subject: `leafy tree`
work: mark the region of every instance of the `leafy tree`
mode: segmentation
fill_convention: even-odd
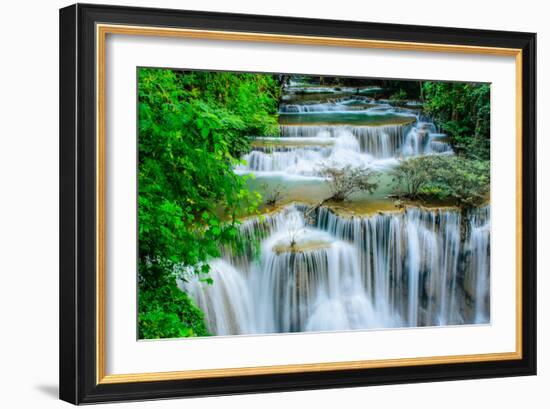
[[[370,94],[379,98],[402,99],[413,99],[415,100],[422,99],[422,81],[412,81],[377,79],[373,79],[353,77],[341,77],[294,75],[290,76],[284,75],[282,81],[286,83],[291,79],[298,82],[311,85],[332,86],[336,88],[347,87],[380,87],[381,89]]]
[[[140,339],[152,339],[197,336],[205,336],[209,335],[204,319],[204,314],[193,302],[188,295],[183,292],[174,284],[174,279],[164,281],[163,285],[158,285],[153,289],[141,291],[139,295],[139,321],[138,330]]]
[[[424,108],[427,113],[432,115],[442,130],[450,136],[451,142],[456,152],[469,157],[482,160],[488,160],[490,156],[490,84],[431,82],[423,82]]]
[[[401,161],[398,167],[391,171],[394,183],[394,193],[398,196],[413,199],[419,199],[449,201],[462,208],[466,208],[481,205],[488,198],[490,187],[490,162],[472,159],[461,156],[431,155]]]
[[[405,90],[401,89],[398,90],[398,91],[391,95],[390,95],[389,99],[392,100],[399,101],[403,100],[407,98],[407,93]]]
[[[163,337],[205,335],[204,326],[199,324],[202,316],[190,299],[176,287],[175,266],[196,266],[199,274],[208,273],[208,259],[220,256],[220,247],[234,242],[238,234],[237,217],[243,213],[253,213],[261,201],[261,195],[246,188],[246,176],[236,175],[233,170],[241,155],[249,150],[249,135],[263,134],[274,135],[278,133],[277,110],[280,85],[274,76],[264,74],[193,72],[143,68],[138,73],[139,125],[139,193],[138,197],[139,245],[139,307],[140,337]]]
[[[430,167],[428,163],[429,159],[426,157],[418,157],[400,161],[399,165],[390,172],[394,186],[395,193],[399,196],[406,197],[412,199],[416,199],[418,198],[422,188],[429,182],[430,172]]]
[[[380,86],[383,90],[381,94],[384,97],[397,100],[410,99],[416,100],[421,99],[422,93],[422,89],[421,82],[417,81],[388,80],[371,80],[370,82],[374,85]]]

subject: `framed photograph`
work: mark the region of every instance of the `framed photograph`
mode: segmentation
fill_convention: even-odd
[[[112,401],[295,390],[525,375],[536,374],[536,279],[535,34],[526,33],[92,5],[74,5],[60,10],[60,399],[77,404]]]

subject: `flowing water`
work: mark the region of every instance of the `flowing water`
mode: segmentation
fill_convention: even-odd
[[[299,86],[292,83],[281,100],[281,138],[257,137],[251,152],[244,157],[246,164],[235,168],[238,173],[253,173],[258,180],[292,186],[296,194],[276,211],[243,220],[240,226],[240,233],[246,244],[244,251],[237,252],[229,248],[222,248],[222,257],[210,263],[213,284],[209,286],[192,273],[179,283],[182,289],[191,295],[205,314],[209,329],[213,335],[226,335],[472,324],[488,323],[490,319],[490,283],[489,268],[490,206],[466,212],[453,208],[392,207],[361,213],[351,211],[361,200],[372,203],[377,194],[359,196],[337,208],[329,206],[311,207],[311,186],[318,186],[318,192],[325,192],[327,181],[320,177],[319,170],[323,165],[368,167],[384,172],[396,165],[401,158],[437,154],[453,154],[452,149],[430,121],[420,117],[417,110],[393,107],[386,103],[378,103],[356,90],[336,90],[324,87],[309,88],[305,95],[328,94],[330,98],[301,100],[294,95]]]
[[[281,114],[281,138],[257,137],[252,151],[243,157],[247,163],[236,168],[240,172],[252,172],[256,174],[272,174],[276,173],[284,175],[316,176],[323,165],[368,167],[378,170],[383,170],[396,165],[399,158],[431,154],[451,154],[452,150],[449,144],[445,142],[445,135],[436,132],[435,127],[432,123],[419,121],[413,112],[397,112],[386,104],[379,107],[348,111],[342,111],[343,106],[336,105],[340,110],[334,109],[334,102],[322,104],[292,105],[298,114]],[[303,111],[306,109],[314,109],[315,111]]]

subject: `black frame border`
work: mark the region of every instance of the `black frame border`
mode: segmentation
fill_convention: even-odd
[[[536,34],[530,33],[388,24],[160,9],[77,4],[60,10],[60,291],[60,399],[76,404],[183,397],[285,391],[437,381],[529,375],[536,375],[536,62]],[[522,49],[522,275],[522,358],[518,360],[363,369],[181,380],[108,384],[96,384],[96,118],[95,23],[188,28],[293,35],[509,48]]]

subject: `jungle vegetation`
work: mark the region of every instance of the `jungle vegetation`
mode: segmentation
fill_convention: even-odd
[[[261,202],[261,195],[246,189],[246,176],[236,175],[233,170],[241,155],[249,150],[249,135],[278,135],[277,115],[280,84],[275,76],[243,73],[189,72],[164,69],[142,68],[138,73],[139,131],[139,193],[138,197],[139,271],[139,338],[160,338],[207,335],[203,314],[188,296],[176,286],[176,267],[180,265],[193,267],[181,270],[179,278],[185,280],[185,274],[197,274],[209,281],[207,260],[219,256],[220,246],[237,242],[237,218],[240,212],[252,213]]]
[[[431,116],[442,132],[446,133],[456,155],[448,156],[433,156],[405,159],[392,172],[393,179],[396,183],[394,193],[398,196],[414,199],[435,200],[446,201],[462,208],[478,206],[488,199],[490,182],[490,84],[436,82],[423,82],[422,87],[422,97],[424,113]]]

